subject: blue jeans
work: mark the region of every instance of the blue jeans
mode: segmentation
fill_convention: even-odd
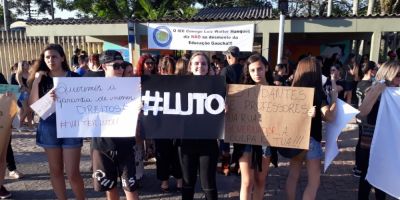
[[[264,156],[267,157],[271,156],[271,150],[269,146],[262,146],[262,151]],[[245,145],[245,148],[243,149],[243,153],[245,152],[247,153],[251,153],[252,149],[252,146],[250,145]]]
[[[317,141],[313,138],[311,136],[310,141],[309,150],[308,150],[306,155],[306,159],[309,160],[321,159],[323,155],[322,146],[321,148],[321,143]]]
[[[80,138],[57,138],[56,116],[55,112],[45,120],[40,119],[40,121],[38,127],[36,137],[36,144],[44,148],[73,148],[82,147],[83,143],[82,139]]]

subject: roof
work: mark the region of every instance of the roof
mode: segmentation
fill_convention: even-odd
[[[58,18],[53,20],[49,19],[35,20],[28,21],[27,24],[32,25],[69,25],[92,24],[117,24],[126,23],[129,21],[141,23],[142,22],[196,22],[219,21],[228,21],[264,20],[274,20],[279,19],[279,16],[273,16],[271,7],[265,6],[264,7],[260,6],[261,7],[241,7],[219,8],[206,8],[202,9],[194,16],[190,18],[169,17],[155,21],[145,20],[135,18],[129,19],[98,19],[86,18],[76,19],[72,18],[66,19],[60,19]],[[310,16],[287,16],[286,19],[327,19],[350,18],[393,18],[400,17],[400,14],[388,14],[382,15],[378,14],[372,15],[354,15],[350,14],[348,15],[341,15],[339,16],[333,15],[329,17],[325,16],[320,16],[316,15]]]
[[[271,18],[272,16],[272,8],[270,7],[265,6],[259,7],[241,7],[219,8],[208,8],[202,9],[191,19],[195,21],[204,20],[243,20],[260,19],[264,19]]]

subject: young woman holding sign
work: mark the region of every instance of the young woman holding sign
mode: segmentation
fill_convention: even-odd
[[[293,87],[310,87],[315,88],[313,104],[315,108],[309,110],[308,114],[313,117],[311,122],[310,143],[308,151],[303,151],[290,159],[289,174],[287,178],[286,184],[287,200],[294,200],[296,197],[296,191],[298,180],[300,176],[301,168],[304,161],[306,162],[308,177],[308,182],[302,197],[303,200],[308,200],[315,199],[320,182],[321,160],[323,154],[321,145],[322,133],[322,120],[327,121],[333,120],[335,114],[337,94],[336,81],[334,76],[331,76],[332,86],[328,94],[330,101],[329,103],[322,87],[321,68],[315,58],[309,56],[299,61],[292,84]]]
[[[76,199],[81,200],[85,199],[84,184],[79,170],[82,142],[82,138],[57,138],[56,127],[56,114],[54,113],[45,120],[40,119],[37,131],[36,140],[37,144],[45,149],[49,164],[51,182],[58,200],[62,200],[67,199],[64,175],[64,168]],[[33,66],[28,82],[31,88],[31,93],[29,97],[29,103],[32,104],[51,90],[53,89],[53,77],[78,77],[79,75],[73,72],[71,72],[68,66],[63,48],[57,44],[50,44],[41,52],[39,61]]]
[[[208,200],[214,200],[218,199],[218,196],[216,184],[216,173],[219,149],[218,148],[218,144],[216,139],[204,139],[200,140],[190,139],[182,139],[179,149],[179,155],[182,168],[183,185],[182,192],[182,200],[192,200],[194,197],[194,191],[197,177],[197,173],[199,170],[199,175],[201,182],[201,186],[205,194],[205,198]],[[196,76],[203,76],[209,74],[210,62],[208,57],[203,52],[198,52],[193,54],[189,62],[189,73]]]
[[[240,200],[258,199],[263,199],[266,181],[270,163],[271,152],[270,148],[257,145],[234,144],[234,152],[233,157],[234,160],[239,159],[239,163],[241,176]],[[262,56],[258,54],[254,54],[248,58],[244,66],[243,79],[242,84],[258,85],[271,85],[273,81],[271,72],[268,61]]]
[[[381,65],[376,74],[376,81],[366,90],[365,97],[359,107],[360,112],[357,117],[365,117],[363,121],[360,137],[360,152],[359,156],[361,157],[360,161],[357,166],[361,172],[360,181],[359,179],[358,198],[359,200],[368,199],[372,186],[366,179],[367,171],[369,167],[370,154],[371,142],[372,141],[378,114],[380,102],[380,97],[382,93],[386,87],[400,87],[400,63],[396,61],[389,61]],[[377,200],[386,199],[386,193],[376,188],[375,189],[375,196]]]
[[[176,180],[176,189],[178,192],[182,190],[182,172],[181,167],[179,162],[178,147],[177,141],[173,139],[154,139],[156,152],[156,167],[157,177],[161,182],[160,188],[162,192],[169,192],[169,179],[172,175]],[[174,75],[175,69],[175,61],[171,56],[165,56],[160,60],[158,68],[161,75]]]

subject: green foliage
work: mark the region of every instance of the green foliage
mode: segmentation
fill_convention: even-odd
[[[32,16],[37,16],[41,14],[47,14],[51,15],[52,9],[51,5],[49,0],[8,0],[9,8],[15,10],[15,14],[19,15],[17,16],[24,15],[28,16],[28,18],[32,18]]]
[[[78,17],[89,17],[111,19],[132,18],[134,17],[144,19],[156,20],[165,17],[191,17],[196,13],[196,9],[191,6],[192,1],[186,0],[113,0],[114,1],[108,0],[54,0],[60,9],[73,10],[80,12]]]
[[[63,10],[67,10],[72,11],[74,10],[79,12],[78,17],[93,17],[97,18],[114,19],[129,18],[133,17],[134,9],[136,6],[136,0],[112,0],[114,1],[106,0],[55,0],[58,7]]]

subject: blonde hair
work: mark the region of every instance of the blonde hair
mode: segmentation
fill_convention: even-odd
[[[16,79],[19,85],[22,86],[23,86],[22,75],[23,77],[23,66],[26,64],[30,65],[29,64],[27,61],[23,60],[19,62],[18,62],[16,74]],[[29,73],[29,71],[27,72]],[[29,76],[29,74],[27,75]]]
[[[176,63],[175,71],[175,75],[186,75],[188,72],[188,61],[185,57],[185,60],[184,58],[180,58]]]
[[[397,61],[387,61],[380,66],[375,77],[377,81],[382,80],[392,82],[393,80],[397,75],[400,71],[400,63]]]

